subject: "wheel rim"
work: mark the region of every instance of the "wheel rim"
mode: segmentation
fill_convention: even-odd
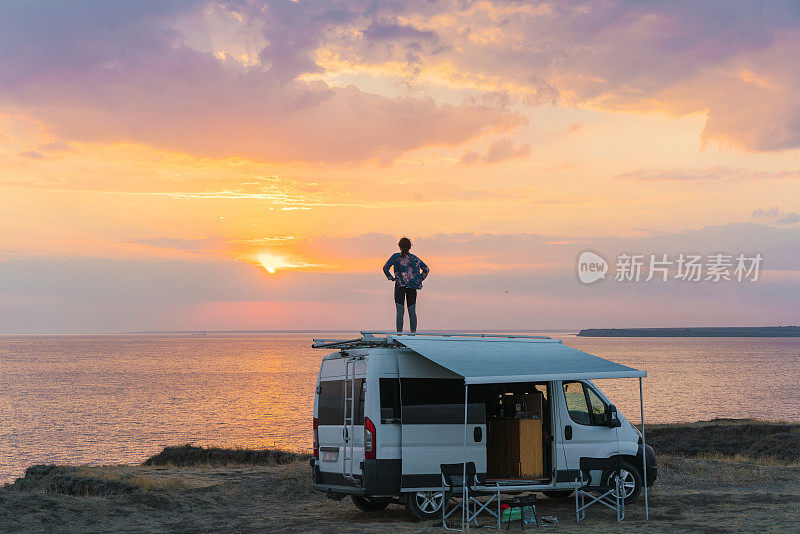
[[[624,498],[628,498],[635,491],[636,485],[636,481],[634,475],[630,472],[623,469],[621,472],[621,476],[624,493]]]
[[[427,492],[417,492],[415,496],[417,506],[423,513],[434,513],[440,509],[442,502],[442,492],[429,491]]]

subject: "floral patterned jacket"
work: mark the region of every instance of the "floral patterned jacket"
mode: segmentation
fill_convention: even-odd
[[[389,280],[391,280],[390,268],[394,266],[394,276],[397,284],[401,287],[418,290],[422,288],[422,282],[428,275],[430,271],[429,267],[419,258],[415,255],[409,252],[404,256],[399,252],[393,254],[386,263],[383,268],[384,273]]]

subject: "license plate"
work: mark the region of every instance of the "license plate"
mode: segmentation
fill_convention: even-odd
[[[339,452],[337,451],[324,451],[322,455],[322,461],[329,462],[334,462],[338,460],[338,456]]]

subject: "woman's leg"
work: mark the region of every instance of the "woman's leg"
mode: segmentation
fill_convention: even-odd
[[[417,290],[413,289],[406,289],[406,298],[408,305],[408,310],[410,326],[410,330],[412,333],[416,332],[417,328],[416,301],[417,295]]]
[[[415,305],[408,307],[408,311],[410,322],[410,332],[415,333],[417,329],[417,317],[415,309]]]
[[[398,333],[403,331],[404,309],[404,294],[403,289],[397,283],[394,290],[394,296],[396,308],[396,329]]]
[[[403,331],[404,315],[404,308],[403,304],[396,304],[396,331],[399,333]]]

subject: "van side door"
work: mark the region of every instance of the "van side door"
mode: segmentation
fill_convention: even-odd
[[[566,464],[558,467],[556,478],[557,482],[574,481],[579,475],[581,457],[605,458],[618,453],[619,449],[617,428],[608,426],[604,420],[606,403],[589,381],[575,381],[563,381],[555,399],[560,407],[560,421],[561,427],[558,433]]]

